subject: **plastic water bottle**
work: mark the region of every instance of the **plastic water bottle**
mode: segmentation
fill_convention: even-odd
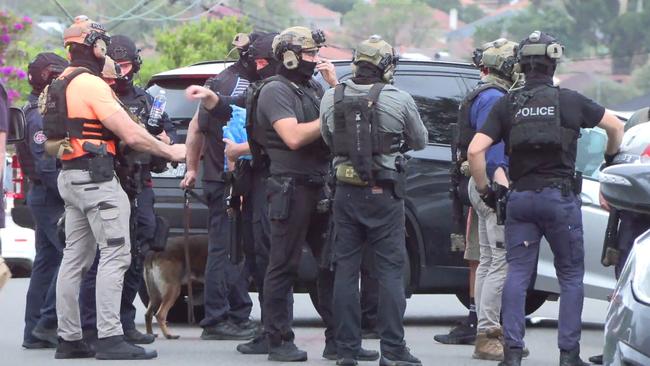
[[[158,93],[154,100],[148,119],[147,124],[152,127],[159,127],[159,123],[163,113],[165,109],[167,99],[165,90],[161,89]]]

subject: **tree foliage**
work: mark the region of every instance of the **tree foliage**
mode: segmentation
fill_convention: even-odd
[[[360,2],[360,0],[313,0],[314,2],[322,5],[333,11],[338,12],[342,14],[346,14],[348,12],[353,9],[354,5]]]
[[[19,101],[21,97],[26,95],[25,91],[29,89],[26,82],[26,72],[29,56],[25,50],[26,44],[20,41],[23,36],[30,30],[32,22],[31,18],[27,17],[19,17],[10,13],[5,11],[0,11],[0,82],[6,86],[10,103],[15,103]]]
[[[401,43],[423,46],[434,37],[435,21],[426,14],[431,14],[432,9],[419,0],[378,0],[372,4],[363,2],[357,3],[352,10],[347,13],[343,19],[347,34],[351,38],[347,40],[348,45],[354,46],[360,39],[364,39],[373,34],[378,34],[395,47]]]

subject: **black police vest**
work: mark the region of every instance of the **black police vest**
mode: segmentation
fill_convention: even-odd
[[[35,162],[32,155],[30,147],[30,139],[34,138],[34,136],[28,136],[22,141],[21,141],[15,145],[16,149],[17,156],[19,160],[21,168],[23,172],[31,181],[41,180],[36,171]],[[28,115],[28,112],[39,107],[36,103],[29,103],[23,107],[23,111],[25,115]]]
[[[118,95],[118,97],[122,103],[129,111],[133,115],[138,118],[138,122],[146,126],[152,106],[149,99],[148,94],[142,89],[134,86],[134,92],[124,96]]]
[[[547,85],[542,85],[531,89],[515,92],[509,95],[510,103],[513,109],[512,114],[512,124],[509,135],[508,146],[508,153],[516,158],[517,152],[530,152],[545,154],[562,151],[568,153],[572,143],[578,136],[579,130],[567,127],[561,122],[559,88]]]
[[[471,109],[473,103],[480,93],[491,88],[497,89],[505,94],[509,91],[497,84],[489,83],[483,83],[478,85],[466,96],[460,105],[457,122],[454,133],[457,137],[453,143],[455,144],[459,155],[460,162],[467,161],[467,151],[470,143],[476,133],[476,129],[472,127],[470,119]]]
[[[333,153],[340,156],[348,156],[357,173],[362,180],[369,181],[373,178],[373,156],[393,153],[399,151],[401,134],[380,132],[377,124],[376,105],[380,94],[385,84],[377,83],[372,86],[367,95],[355,96],[344,96],[346,84],[340,84],[335,87],[334,96],[334,118]]]
[[[273,81],[280,81],[289,87],[299,98],[301,102],[304,115],[298,123],[312,122],[320,116],[320,102],[310,89],[301,86],[280,75],[277,75],[252,84],[248,92],[246,105],[247,111],[246,128],[248,134],[254,161],[265,159],[260,155],[272,151],[291,165],[297,167],[301,167],[304,163],[301,157],[305,155],[314,156],[326,156],[330,154],[329,149],[322,139],[320,138],[313,142],[294,151],[289,148],[275,130],[272,125],[262,126],[254,121],[256,117],[257,113],[259,94],[264,86]]]

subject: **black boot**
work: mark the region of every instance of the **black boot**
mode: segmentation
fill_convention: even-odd
[[[592,364],[601,365],[603,364],[603,355],[601,354],[602,355],[597,355],[593,356],[588,359]]]
[[[98,338],[96,329],[83,329],[82,332],[84,342],[88,345],[93,352],[95,351],[95,348]]]
[[[97,341],[95,358],[103,360],[137,360],[152,359],[158,356],[156,350],[147,350],[141,347],[127,343],[122,335],[100,338]]]
[[[155,338],[154,334],[145,334],[140,332],[134,328],[135,329],[124,330],[124,340],[129,343],[134,344],[150,344],[154,342]]]
[[[55,348],[58,346],[55,344],[53,344],[49,342],[40,340],[24,340],[22,344],[22,347],[26,349],[44,349]]]
[[[260,334],[252,340],[248,342],[237,345],[237,351],[243,354],[269,354],[269,342],[267,338],[264,334]]]
[[[473,345],[476,340],[477,332],[476,325],[472,323],[466,319],[457,326],[451,329],[448,334],[434,335],[434,340],[442,344]]]
[[[497,365],[500,366],[520,366],[522,358],[523,350],[520,348],[512,348],[504,347],[504,360]]]
[[[278,346],[270,345],[269,351],[268,360],[272,361],[291,362],[300,362],[307,361],[307,352],[304,351],[297,348],[293,341],[282,341]]]
[[[569,351],[561,350],[560,355],[560,359],[559,366],[587,366],[590,364],[584,362],[580,357],[580,351],[579,347]]]
[[[411,354],[408,347],[403,347],[400,351],[396,352],[382,352],[381,358],[379,364],[381,366],[421,366],[422,364],[420,360]]]
[[[337,353],[337,348],[336,341],[327,341],[323,353],[323,358],[334,361],[335,360],[341,361],[343,359],[339,359]],[[355,359],[361,361],[376,361],[379,357],[379,352],[372,350],[367,350],[361,347]]]
[[[59,337],[57,348],[55,354],[56,359],[92,358],[95,354],[87,344],[84,340],[72,341],[67,341]]]
[[[42,326],[38,323],[31,332],[34,337],[40,340],[56,345],[58,342],[57,327],[51,328],[46,328]]]
[[[256,331],[253,329],[243,329],[229,321],[223,321],[215,325],[204,327],[203,331],[201,335],[201,339],[206,340],[246,340],[254,338]]]

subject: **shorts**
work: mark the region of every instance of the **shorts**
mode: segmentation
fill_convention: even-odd
[[[480,261],[480,251],[478,231],[478,217],[476,211],[472,208],[469,209],[467,224],[466,229],[466,245],[464,255],[464,259],[470,261]]]

